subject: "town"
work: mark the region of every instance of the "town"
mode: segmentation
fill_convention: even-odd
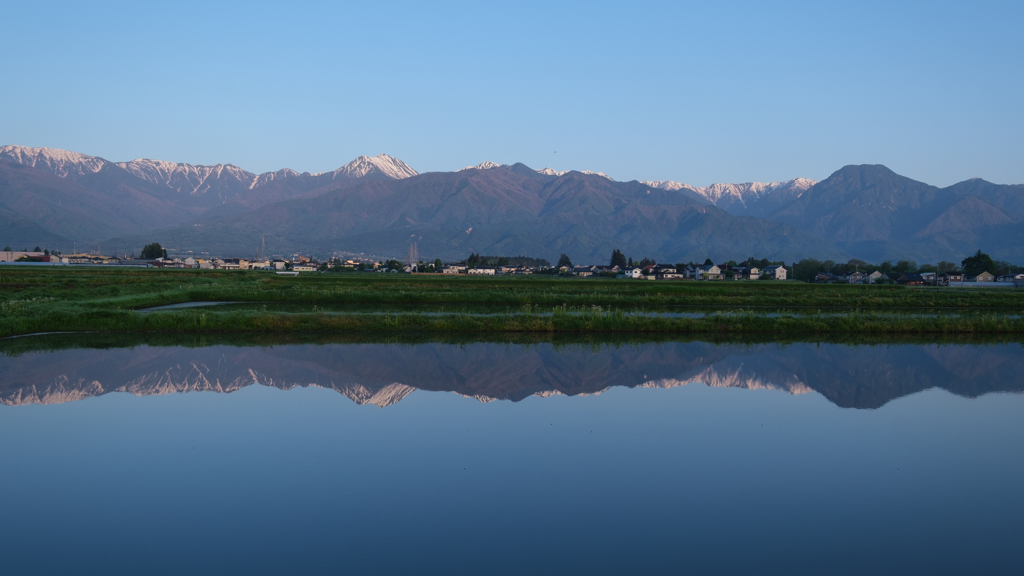
[[[1024,287],[1024,267],[994,260],[980,251],[962,261],[960,265],[946,261],[919,266],[913,261],[886,262],[876,266],[855,258],[844,264],[806,259],[788,265],[783,261],[749,258],[743,262],[729,261],[716,264],[709,258],[702,263],[659,263],[647,258],[635,261],[614,249],[608,264],[575,265],[564,253],[553,266],[548,260],[523,256],[482,256],[474,253],[459,262],[425,261],[417,259],[413,248],[405,260],[331,257],[319,260],[295,254],[292,258],[171,257],[163,247],[155,243],[145,247],[140,258],[134,255],[110,256],[87,253],[62,254],[37,247],[33,250],[14,251],[7,247],[0,251],[0,264],[136,267],[169,269],[250,270],[272,271],[279,274],[367,272],[396,274],[489,276],[540,275],[579,278],[633,279],[663,281],[796,281],[825,284],[895,284],[911,286],[970,287]]]

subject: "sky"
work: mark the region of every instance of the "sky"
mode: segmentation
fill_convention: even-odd
[[[487,160],[542,168],[599,170],[618,180],[673,180],[693,184],[823,178],[847,164],[883,164],[906,176],[941,186],[978,176],[997,183],[1024,183],[1024,43],[1018,26],[1024,21],[1024,2],[728,2],[589,2],[243,2],[19,2],[4,6],[6,57],[0,61],[0,143],[68,149],[119,161],[143,157],[196,164],[231,163],[257,173],[286,167],[309,172],[332,170],[360,155],[391,154],[421,172],[453,170]]]

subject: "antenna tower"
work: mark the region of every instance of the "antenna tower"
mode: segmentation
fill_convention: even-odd
[[[418,261],[418,249],[417,244],[415,241],[410,244],[406,263],[410,265],[415,265]]]

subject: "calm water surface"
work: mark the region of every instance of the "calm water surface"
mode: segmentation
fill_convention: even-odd
[[[354,344],[184,347],[162,346],[13,353],[0,356],[0,549],[6,574],[405,574],[841,573],[1017,574],[1024,568],[1024,395],[1024,352],[1020,344],[860,346],[830,344],[744,345],[681,342],[628,345],[472,344]]]

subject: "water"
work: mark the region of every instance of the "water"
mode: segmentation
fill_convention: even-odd
[[[1024,526],[1024,461],[1020,457],[1024,426],[1024,350],[1020,344],[851,346],[836,344],[727,344],[672,342],[611,345],[532,343],[309,344],[256,346],[81,348],[0,355],[0,543],[5,573],[146,574],[417,573],[474,574],[770,573],[791,574],[1020,573]]]
[[[832,318],[846,318],[852,311],[875,318],[907,318],[930,317],[972,318],[985,316],[1011,320],[1022,318],[1018,308],[975,308],[967,309],[951,307],[927,308],[890,308],[882,311],[875,309],[862,310],[849,307],[807,306],[776,307],[750,306],[660,305],[635,307],[584,306],[566,307],[562,310],[569,314],[607,314],[618,312],[635,316],[673,318],[702,318],[715,315],[754,315],[774,318],[778,316]],[[410,313],[428,316],[470,314],[474,316],[498,316],[525,314],[545,317],[553,315],[554,307],[533,305],[517,306],[448,303],[442,304],[354,304],[332,303],[258,302],[230,302],[200,301],[138,309],[139,314],[190,308],[209,308],[215,312],[246,312],[261,311],[277,313],[368,315],[388,315]]]

